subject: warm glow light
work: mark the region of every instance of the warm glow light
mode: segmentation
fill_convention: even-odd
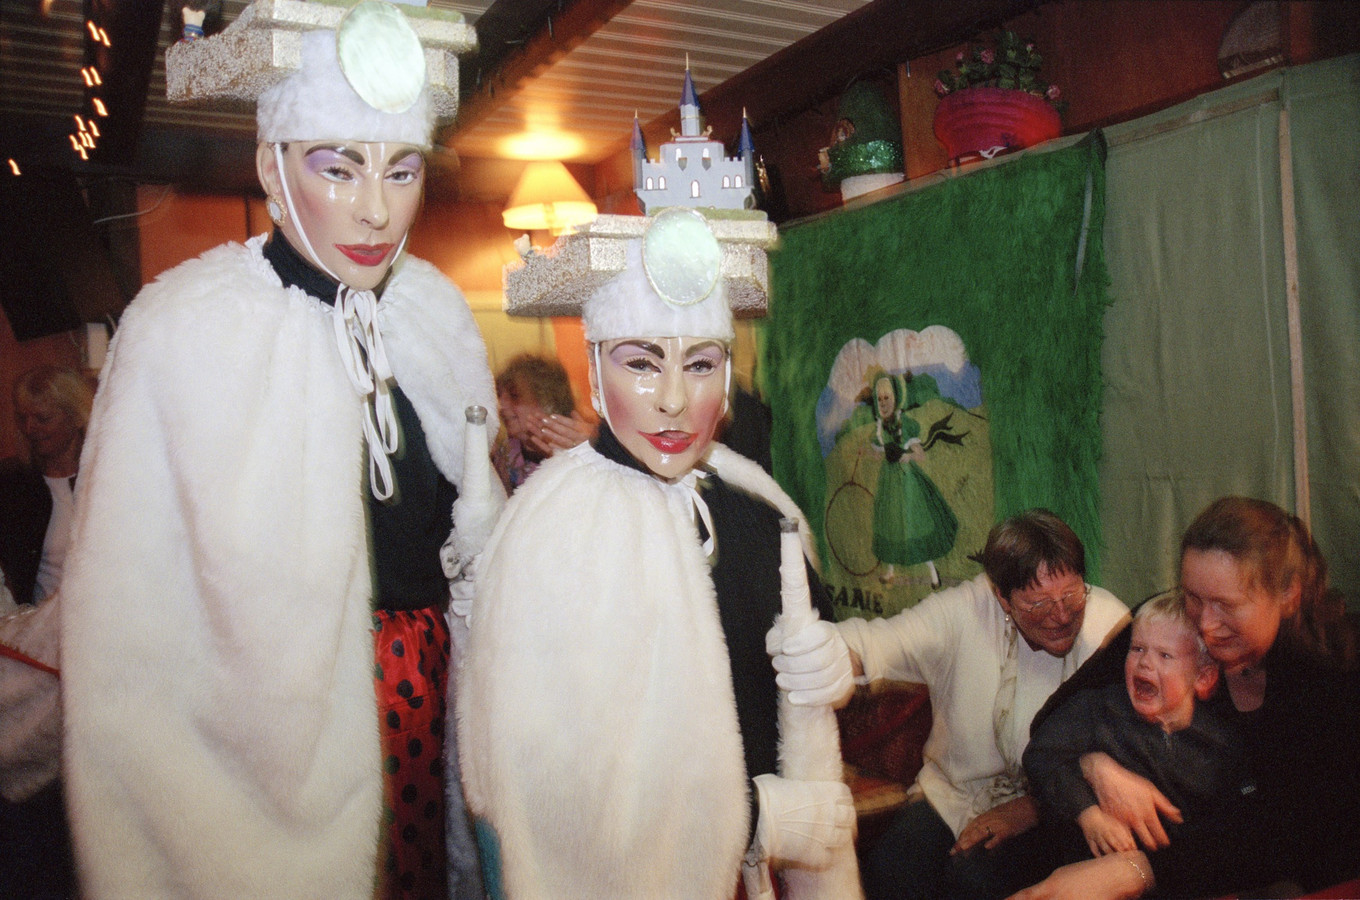
[[[109,38],[105,30],[101,26],[98,30],[98,40],[106,47],[110,47],[111,45]]]
[[[92,135],[97,138],[101,136],[101,135],[96,122],[92,121],[89,124],[89,128]]]
[[[88,68],[82,68],[81,73],[87,87],[92,87],[94,84]]]
[[[79,135],[81,144],[85,147],[93,148],[94,144],[93,137],[87,132],[83,132]]]
[[[100,98],[94,97],[92,101],[94,108],[98,115],[107,117],[108,113],[106,107]]]
[[[98,41],[99,39],[99,30],[95,23],[91,20],[87,20],[87,29],[89,32],[92,39]]]
[[[82,132],[86,130],[86,126],[85,122],[79,114],[75,114],[74,119],[78,128]]]
[[[499,143],[500,154],[507,158],[525,160],[564,159],[575,157],[585,151],[585,141],[577,136],[559,132],[526,132],[503,139]]]
[[[15,159],[11,158],[7,160],[7,161],[13,175],[17,176],[21,175],[20,167]]]
[[[505,227],[519,231],[547,230],[556,235],[594,219],[597,214],[596,206],[559,160],[530,162],[526,167],[503,213]]]
[[[68,136],[71,142],[74,150],[81,151],[81,145],[76,135],[72,134]]]

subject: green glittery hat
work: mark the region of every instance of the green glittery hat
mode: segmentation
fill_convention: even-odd
[[[880,91],[862,80],[851,85],[840,98],[837,110],[837,122],[827,154],[827,165],[823,173],[823,183],[828,188],[836,188],[844,178],[861,175],[902,172],[904,167],[900,122]]]

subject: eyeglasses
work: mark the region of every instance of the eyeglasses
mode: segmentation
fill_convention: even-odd
[[[1083,609],[1092,587],[1084,582],[1080,588],[1064,594],[1059,598],[1046,597],[1031,601],[1025,601],[1012,594],[1010,601],[1011,605],[1028,615],[1038,618],[1043,618],[1051,614],[1055,609],[1057,604],[1061,605],[1068,614],[1074,614]]]

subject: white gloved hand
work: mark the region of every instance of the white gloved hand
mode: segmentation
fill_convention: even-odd
[[[854,683],[848,646],[833,624],[819,619],[804,626],[791,635],[785,636],[785,622],[781,615],[767,635],[767,651],[772,657],[778,687],[787,692],[790,703],[796,706],[839,706],[854,692]]]
[[[754,855],[761,860],[771,860],[777,863],[815,869],[825,868],[832,862],[833,851],[853,841],[856,825],[856,815],[850,790],[844,783],[836,781],[803,781],[783,778],[772,773],[755,777],[759,813],[753,846]]]

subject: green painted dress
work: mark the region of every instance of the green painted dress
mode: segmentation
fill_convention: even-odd
[[[890,419],[880,422],[872,441],[883,448],[885,456],[874,497],[872,550],[881,563],[905,566],[925,563],[944,557],[953,546],[958,530],[958,520],[934,483],[906,453],[911,443],[919,440],[920,426],[913,418],[899,412]]]

